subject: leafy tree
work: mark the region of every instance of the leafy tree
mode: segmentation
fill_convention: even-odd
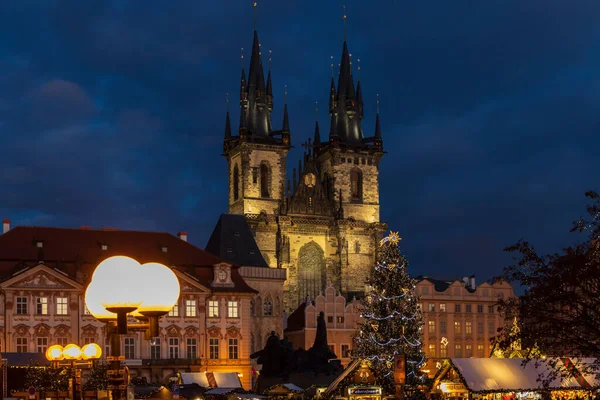
[[[416,281],[407,274],[408,260],[401,254],[398,243],[400,239],[397,233],[392,232],[381,241],[377,257],[377,263],[368,282],[370,290],[363,305],[363,321],[360,325],[356,348],[351,355],[355,358],[367,359],[380,384],[389,392],[394,393],[393,361],[396,355],[404,354],[406,358],[406,389],[415,388],[424,382],[425,377],[421,370],[426,360],[422,347],[422,335],[423,317],[418,305],[419,299],[415,292]]]
[[[524,346],[532,348],[537,345],[541,352],[549,356],[572,356],[597,358],[600,354],[600,298],[598,294],[600,290],[600,197],[597,193],[589,191],[586,195],[590,202],[586,208],[588,216],[574,222],[571,232],[580,233],[582,240],[565,248],[561,252],[544,255],[538,254],[533,246],[522,240],[504,250],[518,254],[515,258],[516,263],[505,268],[504,277],[509,281],[519,284],[526,290],[522,297],[502,302],[502,306],[509,315],[520,316],[520,337]],[[512,335],[503,335],[498,341],[499,346],[504,349],[510,348]]]
[[[93,364],[88,377],[83,386],[83,390],[106,390],[108,386],[108,376],[107,372],[109,365],[108,363],[97,362]]]
[[[38,392],[57,391],[64,391],[68,389],[68,380],[70,376],[69,371],[63,367],[55,368],[46,367],[33,364],[28,364],[25,382],[26,389],[33,386]]]

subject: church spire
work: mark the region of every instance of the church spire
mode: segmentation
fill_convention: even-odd
[[[231,128],[229,110],[229,98],[227,93],[226,104],[226,116],[225,129],[224,138],[226,141],[230,139],[231,139]]]
[[[288,112],[287,101],[287,86],[286,84],[284,91],[284,110],[283,123],[282,132],[286,133],[290,133],[289,122]]]

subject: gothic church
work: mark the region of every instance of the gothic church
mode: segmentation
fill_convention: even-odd
[[[291,181],[286,175],[288,154],[292,143],[287,105],[284,104],[282,128],[277,130],[272,127],[271,114],[274,106],[271,73],[270,69],[265,83],[258,35],[255,30],[248,76],[242,66],[240,86],[240,121],[237,136],[232,133],[229,112],[227,112],[223,154],[227,160],[229,171],[229,213],[245,215],[262,255],[270,268],[287,268],[285,309],[293,310],[308,297],[313,299],[325,290],[329,283],[348,298],[363,296],[365,289],[365,282],[374,264],[378,243],[387,227],[380,219],[379,188],[379,163],[384,153],[378,113],[373,135],[365,137],[361,124],[363,117],[363,102],[360,79],[355,86],[347,44],[344,40],[337,86],[332,76],[329,91],[330,126],[328,138],[322,138],[317,120],[313,139],[302,145],[307,149],[292,174]]]

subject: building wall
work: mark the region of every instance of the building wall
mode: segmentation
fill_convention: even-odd
[[[153,360],[150,340],[143,340],[143,332],[132,332],[121,339],[121,355],[127,355],[126,350],[135,349],[126,362],[133,376],[145,376],[150,381],[160,381],[170,373],[202,370],[207,371],[237,372],[242,374],[242,383],[247,390],[251,388],[250,336],[253,319],[250,310],[252,293],[239,294],[218,292],[214,294],[187,275],[175,271],[180,281],[181,293],[178,303],[178,313],[174,316],[165,316],[160,319],[160,356]],[[85,290],[83,286],[60,273],[41,264],[16,275],[0,284],[2,292],[6,318],[2,318],[2,351],[45,352],[46,348],[54,344],[76,343],[81,346],[89,342],[96,342],[102,347],[105,357],[110,354],[103,324],[86,312],[84,297]],[[219,318],[208,318],[207,305],[209,300],[219,300],[220,307]],[[208,348],[210,338],[217,338],[219,342],[219,359],[210,360]],[[238,359],[228,358],[228,342],[230,338],[238,339]],[[239,302],[237,319],[226,316],[228,300]],[[67,315],[57,315],[57,298],[68,298]],[[187,354],[189,339],[196,341],[196,357],[188,361]],[[47,313],[41,314],[37,312],[38,298],[48,299]],[[27,308],[25,313],[17,313],[17,298],[26,298]],[[189,307],[190,313],[186,312],[186,300],[196,301]],[[130,318],[129,323],[136,323],[136,319]]]
[[[343,296],[337,295],[333,287],[329,286],[326,290],[324,295],[319,296],[304,309],[304,316],[305,326],[299,329],[292,327],[286,331],[286,336],[295,349],[302,348],[307,350],[313,345],[316,335],[317,319],[321,311],[324,313],[327,330],[328,345],[340,360],[345,367],[351,360],[347,351],[353,350],[353,338],[357,331],[360,321],[360,303],[357,301],[347,302]],[[344,348],[341,346],[347,346],[347,350]]]
[[[492,349],[490,340],[505,323],[505,318],[498,310],[497,303],[499,299],[506,299],[515,296],[512,286],[504,281],[498,281],[492,284],[486,283],[480,284],[472,292],[466,289],[464,282],[454,281],[445,291],[436,291],[433,283],[425,279],[416,284],[424,319],[424,350],[428,358],[427,368],[431,375],[437,371],[436,364],[445,358],[456,357],[489,357]],[[442,343],[443,337],[447,340],[447,346]]]

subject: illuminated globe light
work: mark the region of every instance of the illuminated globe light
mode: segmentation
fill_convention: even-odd
[[[82,354],[82,350],[77,345],[73,344],[69,344],[64,347],[64,348],[62,352],[64,359],[69,360],[77,360],[81,358]]]
[[[58,361],[63,360],[64,356],[63,355],[63,347],[60,345],[53,345],[49,347],[48,348],[45,353],[47,360],[52,361]]]
[[[97,267],[92,276],[92,283],[100,292],[99,300],[101,305],[108,311],[117,314],[117,318],[118,330],[120,334],[127,334],[127,314],[136,310],[142,302],[143,298],[142,292],[146,289],[140,284],[139,280],[142,274],[142,267],[137,261],[131,258],[123,256],[114,256],[102,261]]]
[[[107,311],[105,307],[101,303],[101,298],[106,295],[101,291],[100,286],[96,284],[92,281],[88,286],[85,293],[85,304],[89,312],[97,319],[104,322],[117,320],[117,314]]]
[[[89,343],[85,345],[84,345],[82,349],[81,348],[82,356],[83,360],[91,360],[98,359],[100,358],[102,354],[102,350],[100,346],[98,344],[94,343]]]
[[[150,334],[153,338],[159,336],[159,331],[158,318],[166,314],[176,305],[180,295],[180,287],[178,278],[170,268],[162,264],[151,262],[142,265],[142,270],[140,286],[143,288],[143,298],[142,303],[136,312],[138,312],[149,319],[150,327]]]

